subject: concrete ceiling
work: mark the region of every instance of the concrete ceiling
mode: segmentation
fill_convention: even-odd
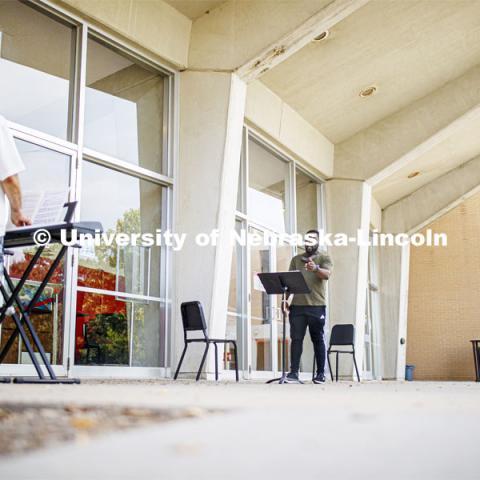
[[[262,77],[264,83],[334,143],[339,143],[433,91],[470,69],[480,61],[480,0],[402,0],[371,0],[368,4],[333,27],[330,36],[323,42],[311,43]],[[369,98],[359,98],[359,92],[370,85],[376,85],[379,93]]]
[[[404,197],[451,170],[480,155],[480,118],[477,118],[442,142],[415,160],[412,164],[405,166],[378,184],[373,189],[373,193],[382,208],[386,207]],[[419,175],[409,179],[408,175],[414,172],[419,172]]]
[[[215,8],[221,4],[225,2],[225,0],[164,0],[169,4],[181,13],[186,16],[192,20],[194,20],[198,18],[207,12]]]

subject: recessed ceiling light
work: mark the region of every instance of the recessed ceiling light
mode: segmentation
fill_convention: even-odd
[[[330,34],[329,30],[327,30],[314,37],[313,41],[316,42],[320,42],[328,38]]]
[[[411,173],[406,177],[410,179],[415,177],[419,175],[421,173],[418,171],[416,171]]]
[[[378,89],[376,86],[372,85],[360,91],[359,96],[363,98],[364,98],[372,96],[376,94]]]

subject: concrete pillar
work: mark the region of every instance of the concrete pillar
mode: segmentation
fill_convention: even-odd
[[[406,339],[407,331],[408,288],[409,272],[409,246],[382,246],[380,250],[380,287],[381,309],[381,328],[382,362],[383,369],[382,378],[394,380],[404,378],[406,355],[406,343],[401,339]]]
[[[234,222],[246,92],[246,84],[235,75],[224,73],[187,71],[180,74],[180,118],[179,163],[176,178],[176,204],[174,224],[175,233],[186,233],[187,239],[184,248],[174,254],[174,275],[175,291],[172,312],[172,369],[176,368],[183,346],[183,333],[180,312],[180,304],[185,301],[200,300],[203,305],[211,337],[223,337],[225,333],[232,250],[230,240],[231,233],[234,229]],[[181,371],[196,371],[203,349],[203,345],[191,345]],[[217,246],[200,247],[195,242],[195,236],[200,233],[209,233],[214,230],[218,230]],[[213,371],[213,356],[210,355],[207,371]]]
[[[355,243],[350,243],[346,246],[334,246],[329,249],[334,265],[333,273],[329,281],[329,313],[330,329],[336,324],[353,323],[356,329],[356,340],[355,344],[357,364],[361,376],[363,359],[365,322],[366,291],[368,279],[368,246],[360,246]],[[366,182],[350,180],[336,179],[326,182],[327,229],[334,234],[343,233],[356,238],[358,229],[362,231],[365,239],[368,239],[369,231],[371,200],[371,188]],[[351,358],[341,354],[339,373],[343,376],[351,377],[353,372]],[[334,355],[332,355],[332,367],[334,368]]]

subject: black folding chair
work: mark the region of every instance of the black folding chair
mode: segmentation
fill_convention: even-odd
[[[355,336],[355,328],[353,324],[338,324],[333,326],[330,337],[329,347],[327,351],[327,361],[332,381],[333,381],[333,377],[330,360],[330,353],[336,353],[336,380],[338,383],[338,376],[339,354],[352,354],[354,365],[358,381],[360,382],[360,378],[355,357],[355,348],[354,344]],[[344,350],[337,350],[339,349],[332,350],[332,346],[352,346],[352,351]],[[316,361],[314,355],[313,368],[312,372],[314,377]]]
[[[330,337],[329,347],[327,351],[327,359],[331,377],[333,382],[333,376],[330,361],[330,353],[336,353],[336,380],[338,383],[338,376],[339,354],[343,353],[352,355],[354,365],[358,381],[360,382],[360,378],[355,357],[355,348],[354,344],[355,336],[355,328],[353,324],[338,324],[333,326]],[[352,346],[352,351],[342,350],[332,350],[332,346]]]
[[[207,356],[210,344],[213,343],[215,350],[215,380],[218,380],[218,350],[217,343],[221,343],[225,344],[229,343],[233,344],[235,365],[236,381],[239,382],[238,366],[237,345],[235,340],[227,339],[213,339],[208,337],[206,324],[202,304],[198,301],[186,302],[181,304],[181,311],[184,334],[184,339],[185,345],[177,368],[173,380],[177,379],[189,343],[197,343],[201,342],[206,344],[204,353],[196,377],[196,381],[198,381]],[[202,331],[204,338],[188,338],[188,331]]]

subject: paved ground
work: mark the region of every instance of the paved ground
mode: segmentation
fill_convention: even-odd
[[[317,385],[266,385],[258,383],[205,383],[133,382],[93,383],[73,386],[0,385],[0,403],[51,405],[124,406],[161,409],[186,408],[192,417],[104,435],[83,441],[48,448],[27,454],[3,458],[0,462],[1,480],[30,479],[36,480],[181,479],[343,479],[479,479],[478,455],[480,450],[480,385],[472,383],[388,382],[346,383]]]

